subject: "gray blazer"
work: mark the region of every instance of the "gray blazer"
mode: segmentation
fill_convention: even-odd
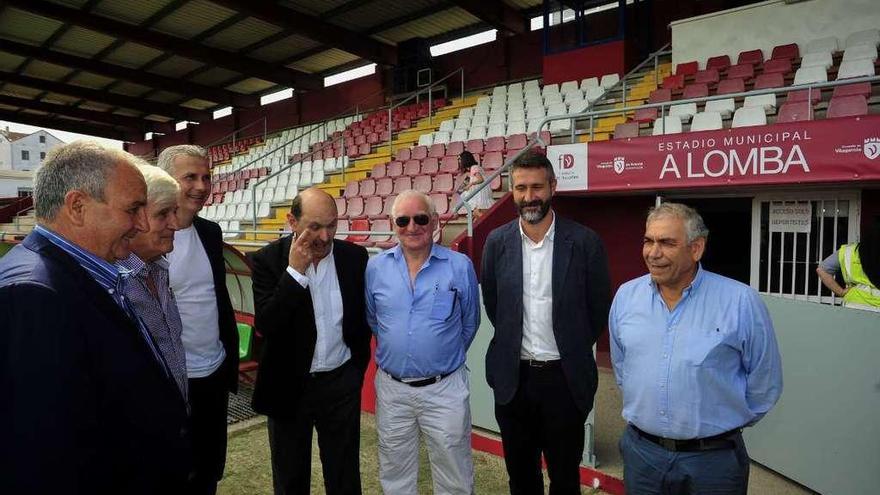
[[[560,354],[564,374],[574,402],[586,415],[591,410],[597,385],[597,373],[592,347],[606,326],[611,300],[609,273],[606,253],[600,238],[591,229],[557,215],[553,251],[552,286],[552,311],[553,331]],[[490,232],[483,251],[481,281],[484,304],[495,331],[486,355],[486,376],[488,384],[493,388],[496,404],[507,404],[512,400],[518,388],[523,321],[522,240],[517,219]]]

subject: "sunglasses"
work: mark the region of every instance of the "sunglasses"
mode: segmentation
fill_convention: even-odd
[[[409,216],[400,216],[395,218],[395,224],[400,228],[404,228],[408,226],[410,222],[411,218],[416,225],[423,226],[427,225],[430,221],[430,216],[426,214],[419,214],[411,217]]]

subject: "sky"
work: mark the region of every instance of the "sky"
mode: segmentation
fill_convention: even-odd
[[[48,128],[45,128],[48,132],[67,143],[80,139],[86,139],[98,141],[106,146],[114,148],[122,149],[122,141],[113,140],[100,137],[96,137]],[[0,120],[0,128],[4,129],[8,127],[10,131],[29,134],[37,131],[43,128]]]

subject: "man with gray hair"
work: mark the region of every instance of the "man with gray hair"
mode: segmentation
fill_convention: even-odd
[[[211,175],[205,149],[192,144],[167,147],[158,157],[158,165],[178,181],[177,230],[174,235],[174,250],[168,255],[170,283],[175,295],[182,324],[182,340],[186,356],[194,465],[188,493],[192,495],[213,495],[224,470],[226,454],[226,424],[228,393],[237,391],[238,375],[238,336],[234,313],[225,283],[222,234],[219,224],[197,217],[211,193]]]
[[[149,229],[143,208],[147,200],[145,183],[130,154],[86,141],[79,141],[54,149],[37,172],[33,186],[37,225],[32,233],[0,260],[0,379],[8,396],[0,404],[0,424],[7,426],[0,452],[0,493],[56,493],[133,494],[180,493],[187,477],[189,457],[185,431],[187,407],[153,338],[125,296],[128,274],[113,263],[130,255],[132,238]]]
[[[369,259],[366,272],[366,294],[367,320],[377,339],[376,409],[381,485],[386,494],[416,494],[417,490],[419,434],[425,435],[431,464],[434,493],[470,495],[473,491],[473,465],[471,447],[471,418],[469,404],[469,377],[465,365],[466,353],[476,333],[480,318],[478,286],[474,269],[469,257],[433,243],[433,234],[438,225],[438,217],[429,196],[409,189],[396,197],[392,207],[392,214],[399,245]]]
[[[747,285],[703,269],[699,262],[706,248],[708,230],[698,212],[683,204],[663,203],[648,212],[642,252],[649,273],[622,285],[614,298],[609,319],[612,365],[623,396],[623,418],[629,423],[619,443],[624,462],[624,478],[627,494],[695,494],[706,493],[745,494],[748,486],[749,460],[740,431],[756,423],[775,405],[783,390],[781,361],[769,312],[756,291]]]

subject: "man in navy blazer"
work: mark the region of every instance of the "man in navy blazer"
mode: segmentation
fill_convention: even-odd
[[[482,263],[482,292],[487,314],[495,329],[486,357],[486,378],[494,393],[496,418],[500,426],[511,494],[542,494],[541,453],[546,460],[551,494],[579,494],[579,466],[583,453],[584,423],[592,407],[597,384],[597,372],[592,350],[607,321],[610,304],[610,286],[606,253],[598,235],[582,225],[560,217],[551,208],[551,199],[557,183],[552,166],[545,156],[530,152],[511,165],[512,195],[520,217],[492,231],[485,242]]]
[[[186,402],[150,336],[122,295],[126,280],[113,263],[130,255],[129,242],[136,233],[148,230],[145,213],[146,191],[144,180],[128,153],[104,148],[93,142],[78,141],[53,150],[35,176],[34,195],[37,223],[35,231],[0,260],[0,382],[5,395],[0,404],[0,426],[3,430],[0,452],[0,494],[175,494],[183,489],[189,469]]]

